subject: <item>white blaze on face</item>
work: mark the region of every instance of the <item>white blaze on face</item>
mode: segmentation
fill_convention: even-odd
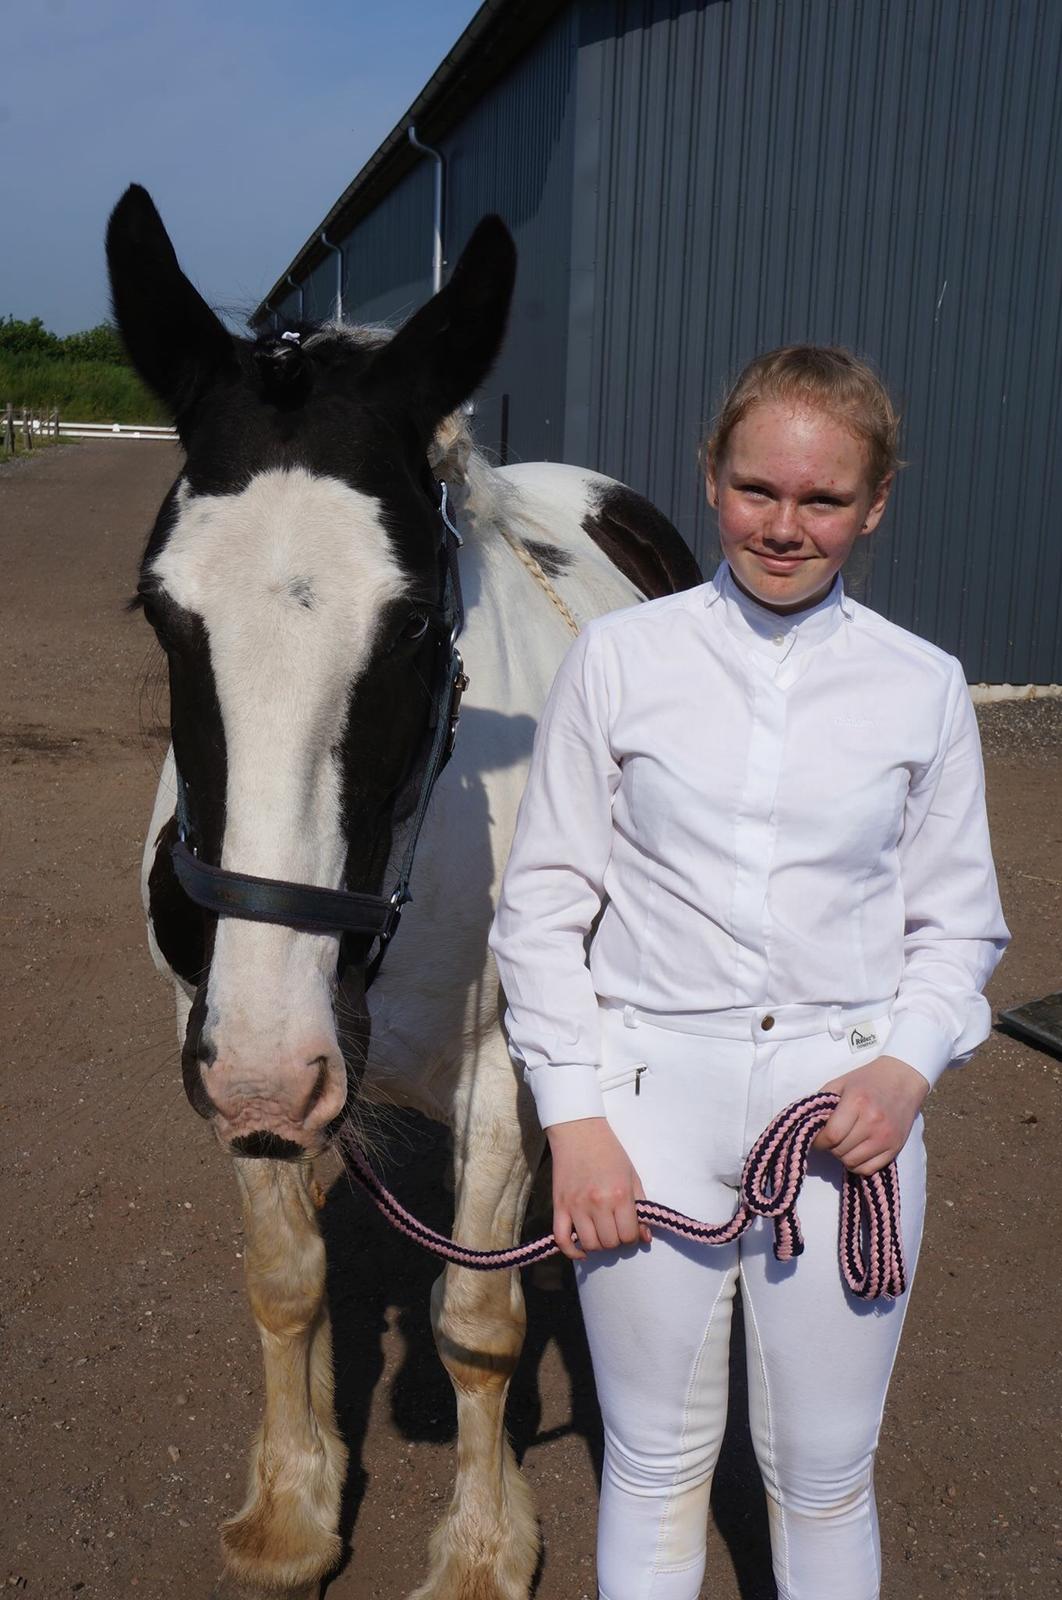
[[[329,887],[340,884],[346,851],[341,821],[341,776],[332,752],[343,732],[351,688],[366,666],[382,608],[409,587],[374,499],[338,481],[297,470],[263,472],[236,495],[200,496],[181,490],[178,520],[153,568],[170,598],[204,622],[227,750],[226,823],[220,865],[234,871]],[[294,1036],[332,1028],[326,985],[335,963],[335,941],[262,924],[220,919],[208,987],[207,1027],[215,1035],[220,1061],[236,1050],[277,1051],[282,1057],[302,1047]]]

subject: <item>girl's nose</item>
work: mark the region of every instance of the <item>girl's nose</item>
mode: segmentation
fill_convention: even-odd
[[[775,504],[766,533],[767,538],[771,543],[788,544],[797,543],[801,540],[798,525],[798,512],[795,503],[789,501],[781,500]]]

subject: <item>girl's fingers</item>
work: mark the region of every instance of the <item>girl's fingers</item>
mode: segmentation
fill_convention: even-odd
[[[632,1200],[615,1211],[615,1218],[619,1241],[624,1244],[632,1244],[638,1241],[643,1231],[639,1222]]]
[[[870,1176],[882,1170],[894,1159],[898,1152],[891,1150],[886,1150],[857,1165],[848,1164],[848,1170],[859,1176]]]
[[[600,1240],[591,1213],[575,1212],[572,1218],[573,1226],[578,1238],[580,1248],[585,1252],[592,1252],[601,1249]]]
[[[610,1211],[602,1211],[595,1216],[594,1220],[600,1249],[612,1250],[618,1247],[621,1237],[620,1231],[617,1225],[619,1218]]]
[[[632,1191],[635,1202],[646,1198],[644,1190],[637,1173],[632,1173]],[[647,1225],[637,1220],[638,1236],[641,1242],[645,1244],[650,1244],[652,1239],[651,1231]]]
[[[557,1209],[554,1214],[554,1239],[563,1255],[572,1261],[585,1260],[585,1253],[573,1239],[573,1228],[571,1215],[565,1210]]]
[[[831,1153],[836,1157],[848,1164],[850,1158],[856,1151],[865,1147],[863,1159],[871,1152],[871,1145],[874,1153],[885,1147],[886,1141],[880,1130],[872,1131],[863,1124],[861,1120],[857,1121],[847,1135],[834,1146]]]
[[[561,1252],[573,1261],[585,1259],[588,1252],[617,1249],[621,1244],[651,1243],[651,1233],[647,1226],[639,1221],[633,1200],[645,1198],[641,1185],[636,1183],[630,1200],[613,1208],[604,1207],[587,1210],[556,1207],[554,1213],[554,1238]]]
[[[847,1139],[859,1118],[854,1106],[846,1104],[843,1095],[840,1102],[813,1142],[813,1148],[823,1149],[836,1153],[838,1146]]]
[[[882,1153],[880,1142],[864,1139],[851,1146],[849,1152],[843,1155],[838,1151],[831,1152],[849,1171],[854,1171],[858,1164],[873,1160]]]

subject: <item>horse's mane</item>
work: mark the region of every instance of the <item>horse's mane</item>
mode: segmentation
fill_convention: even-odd
[[[520,492],[494,472],[488,455],[474,442],[470,414],[461,408],[449,415],[438,428],[429,453],[429,462],[437,477],[447,484],[451,502],[461,521],[463,535],[484,536],[512,524]],[[377,348],[394,337],[395,329],[386,324],[356,324],[333,320],[317,323],[303,338],[303,348],[309,350],[328,341],[345,341],[363,349]]]

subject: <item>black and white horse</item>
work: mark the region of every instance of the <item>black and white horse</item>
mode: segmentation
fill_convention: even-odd
[[[472,446],[458,409],[485,377],[503,338],[515,269],[513,242],[497,218],[480,223],[446,287],[395,335],[324,324],[287,339],[232,337],[183,274],[150,196],[130,187],[110,218],[108,250],[115,313],[134,365],[175,414],[187,461],[157,517],[141,566],[137,596],[169,660],[172,742],[147,841],[143,878],[153,955],[176,985],[186,1093],[235,1160],[247,1228],[247,1283],[265,1359],[266,1406],[244,1507],[222,1530],[227,1566],[242,1581],[274,1594],[301,1594],[340,1557],[337,1521],[347,1455],[333,1418],[330,1336],[312,1160],[366,1096],[410,1105],[452,1126],[456,1157],[456,1237],[476,1247],[509,1247],[518,1237],[542,1137],[506,1050],[486,936],[519,802],[536,719],[560,658],[584,619],[700,580],[693,558],[668,522],[638,495],[599,475],[551,463],[492,470]],[[433,1540],[424,1600],[525,1600],[539,1543],[533,1507],[504,1434],[504,1399],[523,1339],[523,1301],[516,1273],[477,1274],[449,1266],[432,1302],[437,1348],[456,1388],[460,1436],[455,1497]],[[366,992],[367,939],[240,909],[220,916],[180,872],[218,867],[222,894],[251,878],[386,897],[411,813],[417,812],[433,720],[447,713],[450,621],[442,483],[461,533],[462,649],[469,678],[455,751],[432,792],[415,860],[414,897],[375,984]]]

